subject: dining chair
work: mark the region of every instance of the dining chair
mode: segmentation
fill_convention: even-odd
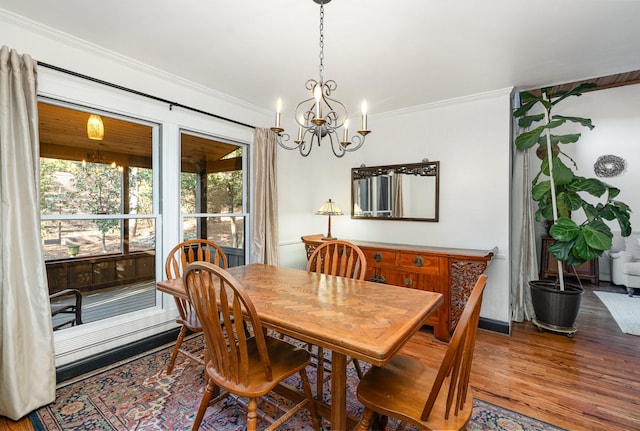
[[[194,239],[184,241],[178,244],[170,251],[166,260],[165,269],[167,279],[182,278],[183,272],[189,263],[200,261],[210,262],[224,268],[228,267],[227,257],[219,245],[209,240],[203,239]],[[181,327],[176,343],[170,357],[169,363],[167,367],[167,374],[171,374],[173,370],[178,353],[182,354],[189,359],[204,365],[206,352],[203,347],[190,350],[181,347],[188,330],[195,333],[202,332],[201,325],[189,301],[174,296],[179,314],[176,321]]]
[[[49,295],[51,313],[54,331],[68,325],[74,326],[82,324],[82,293],[77,289],[65,289]],[[73,301],[69,302],[67,297],[71,297],[73,294]],[[64,315],[64,318],[58,318],[59,315]],[[62,300],[65,296],[67,300]]]
[[[342,240],[333,240],[324,242],[315,248],[309,258],[307,266],[307,271],[362,280],[365,278],[367,266],[366,258],[363,251],[356,245],[348,241]],[[324,358],[324,349],[317,345],[317,368],[316,395],[318,399],[322,399],[323,389],[324,385],[330,378],[330,369],[326,368],[330,361]],[[358,377],[362,378],[362,369],[357,359],[353,358],[351,360],[356,370]],[[325,371],[329,372],[325,377]]]
[[[208,360],[205,366],[208,380],[192,429],[197,431],[209,405],[214,404],[232,394],[248,398],[247,429],[252,431],[257,429],[258,399],[266,395],[285,379],[297,373],[300,377],[305,397],[291,408],[285,408],[276,403],[271,405],[284,413],[277,419],[263,414],[259,416],[270,423],[268,430],[272,430],[285,423],[306,405],[311,415],[314,428],[319,430],[320,424],[305,367],[310,363],[311,356],[307,350],[266,335],[259,317],[249,296],[237,280],[224,269],[206,262],[196,262],[187,266],[183,278],[186,292],[202,325],[208,352]],[[219,388],[225,391],[218,396]],[[247,327],[253,328],[251,332],[246,331]]]
[[[381,417],[376,429],[384,429],[389,416],[424,430],[464,430],[471,416],[473,404],[473,394],[469,384],[469,380],[483,294],[487,278],[483,273],[478,279],[470,295],[439,368],[435,369],[409,357],[397,355],[384,367],[372,367],[361,379],[357,389],[358,400],[364,405],[363,416],[357,427],[358,431],[369,430],[375,412]]]

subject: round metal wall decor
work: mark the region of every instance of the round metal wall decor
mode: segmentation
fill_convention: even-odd
[[[594,165],[594,169],[595,173],[598,177],[612,177],[618,175],[624,171],[625,167],[625,161],[620,157],[613,155],[603,155],[598,158]]]

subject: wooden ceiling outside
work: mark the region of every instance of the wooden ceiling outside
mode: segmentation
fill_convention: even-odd
[[[118,165],[151,168],[152,152],[152,127],[145,125],[109,117],[102,116],[105,132],[103,140],[92,140],[87,137],[86,126],[89,113],[55,105],[39,102],[38,107],[41,157],[61,159],[66,160],[110,163],[115,161]],[[241,158],[219,161],[224,157],[236,150],[238,146],[184,133],[181,136],[181,146],[183,171],[194,172],[195,166],[200,166],[206,160],[207,172],[217,172],[242,169]]]
[[[559,92],[567,91],[582,83],[595,83],[598,85],[594,88],[586,91],[594,91],[628,85],[636,84],[640,83],[640,70],[606,76],[597,78],[589,79],[556,85],[551,87],[551,91],[550,94],[556,94]],[[533,90],[526,90],[539,96],[541,89],[535,89]]]

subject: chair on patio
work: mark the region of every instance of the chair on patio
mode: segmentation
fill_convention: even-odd
[[[464,430],[472,414],[473,396],[469,383],[472,362],[483,292],[486,284],[487,275],[482,274],[476,282],[438,370],[430,367],[414,359],[397,354],[385,367],[375,367],[369,370],[360,381],[357,391],[358,398],[365,407],[362,418],[358,426],[358,431],[365,431],[369,429],[374,412],[381,416],[379,428],[384,429],[389,415],[423,430]]]
[[[315,249],[309,258],[307,266],[307,271],[362,280],[365,278],[367,266],[366,258],[362,250],[356,245],[348,241],[340,240],[325,241]],[[324,348],[317,346],[317,375],[316,392],[318,399],[322,399],[323,390],[323,386],[330,378],[330,369],[326,368],[326,361],[324,357]],[[361,367],[357,359],[350,359],[355,366],[358,377],[362,378],[362,372]],[[325,371],[329,372],[325,377]]]
[[[49,295],[52,320],[53,324],[53,331],[57,330],[67,325],[75,326],[82,324],[82,295],[80,291],[76,289],[65,289]],[[70,302],[61,298],[73,296],[74,296],[73,302]],[[66,315],[62,318],[56,318],[60,315]]]
[[[184,269],[192,262],[201,261],[209,262],[224,268],[228,267],[227,257],[219,245],[211,241],[203,239],[193,239],[179,243],[170,251],[166,261],[165,270],[167,279],[182,278]],[[167,370],[167,375],[172,373],[178,353],[204,366],[206,352],[201,348],[190,350],[181,347],[188,330],[195,333],[202,332],[201,325],[191,304],[185,300],[174,296],[179,314],[175,321],[182,326],[175,345],[171,354]]]
[[[271,424],[267,429],[272,430],[283,424],[304,407],[310,411],[315,429],[319,429],[320,425],[305,367],[310,363],[310,354],[306,350],[272,337],[267,336],[251,300],[238,281],[225,270],[209,263],[195,261],[186,268],[183,279],[186,292],[201,322],[209,355],[205,369],[209,378],[192,429],[198,430],[208,406],[221,400],[231,393],[248,399],[247,430],[257,430],[257,415]],[[258,411],[258,399],[272,391],[281,381],[298,372],[305,394],[305,398],[287,410],[275,402],[270,405],[284,412],[279,418],[272,418]],[[248,334],[245,327],[252,327],[252,335]],[[218,396],[219,387],[226,392]]]

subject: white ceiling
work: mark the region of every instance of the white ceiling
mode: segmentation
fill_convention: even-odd
[[[510,87],[533,88],[640,69],[640,1],[604,0],[334,0],[325,6],[325,44],[324,77],[339,83],[334,96],[346,104],[351,111],[359,110],[361,98],[366,98],[371,114]],[[157,68],[267,109],[272,109],[278,97],[283,97],[286,112],[308,95],[303,87],[308,78],[318,79],[319,29],[319,5],[310,0],[111,0],[102,2],[81,0],[0,0],[1,8]]]

